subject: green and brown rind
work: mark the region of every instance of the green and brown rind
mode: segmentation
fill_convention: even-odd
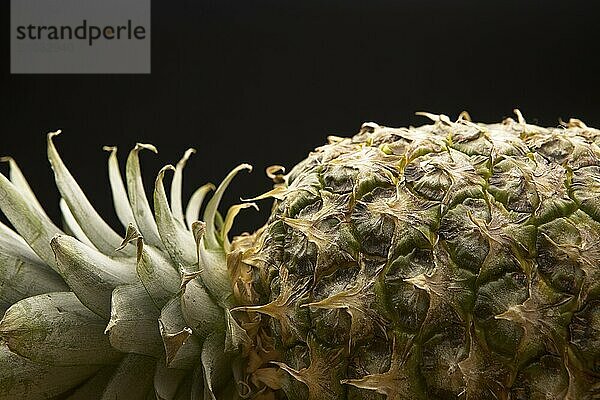
[[[264,305],[245,308],[259,313],[282,357],[276,362],[289,376],[283,386],[287,399],[474,399],[599,399],[600,395],[600,132],[575,119],[553,129],[526,124],[518,112],[518,121],[509,118],[498,124],[474,124],[465,113],[454,123],[444,116],[428,115],[435,123],[419,127],[392,129],[368,122],[354,138],[330,138],[330,143],[318,149],[286,175],[269,195],[276,199],[274,210],[247,261]]]

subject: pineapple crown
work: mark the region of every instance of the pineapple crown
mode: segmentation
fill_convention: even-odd
[[[64,225],[63,230],[55,225],[44,211],[15,161],[9,157],[2,158],[10,164],[10,180],[0,174],[0,207],[18,233],[1,223],[0,253],[23,265],[24,280],[14,282],[17,294],[4,305],[2,312],[13,303],[0,323],[0,341],[2,365],[16,364],[13,376],[32,375],[32,385],[14,383],[0,392],[27,398],[39,395],[50,397],[78,384],[100,370],[126,368],[144,373],[153,370],[157,394],[186,385],[210,399],[222,391],[239,392],[237,381],[243,382],[245,373],[239,361],[240,354],[250,341],[249,336],[233,317],[230,310],[237,305],[227,259],[232,247],[228,236],[236,215],[245,208],[257,207],[255,203],[247,202],[230,207],[224,217],[218,211],[222,197],[229,184],[240,171],[253,169],[249,164],[242,164],[233,169],[217,187],[209,183],[202,186],[193,193],[184,212],[182,204],[182,181],[184,166],[195,150],[190,148],[176,165],[168,165],[161,169],[155,180],[152,209],[145,192],[140,167],[139,155],[142,150],[157,151],[153,145],[138,143],[128,155],[124,182],[119,168],[116,147],[104,147],[109,152],[108,169],[115,211],[126,230],[124,237],[112,229],[96,211],[63,162],[54,144],[58,131],[47,134],[48,156],[61,197],[60,204]],[[113,378],[105,382],[105,393],[148,391],[148,387],[125,387],[137,383]],[[173,172],[169,202],[163,181],[167,172]],[[210,191],[215,191],[206,205],[200,222],[200,209]],[[59,384],[48,379],[57,372],[62,375]],[[265,390],[265,385],[255,381],[255,387]],[[241,391],[251,390],[247,384]]]

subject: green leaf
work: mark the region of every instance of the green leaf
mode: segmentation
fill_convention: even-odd
[[[123,244],[135,241],[137,249],[136,271],[139,279],[143,284],[155,305],[159,309],[178,291],[180,282],[180,276],[175,267],[168,258],[163,255],[163,253],[150,246],[144,246],[144,239],[134,227],[130,225],[127,230],[126,237]]]
[[[93,249],[71,237],[59,235],[52,239],[51,244],[61,274],[69,286],[81,301],[85,305],[91,310],[106,319],[110,317],[110,305],[112,290],[118,285],[135,282],[137,279],[132,260],[122,259],[113,259]]]
[[[0,174],[0,208],[17,231],[37,255],[48,265],[57,271],[55,261],[54,255],[50,246],[50,241],[55,235],[64,233],[47,217],[47,215],[31,205],[30,200],[19,191],[4,175]]]
[[[109,337],[111,345],[122,352],[133,353],[157,357],[163,353],[161,338],[158,325],[159,309],[155,306],[143,285],[138,282],[133,284],[118,286],[113,292],[112,296],[110,320],[105,330]]]
[[[199,219],[200,211],[202,205],[207,193],[212,190],[215,190],[215,185],[209,183],[202,186],[195,191],[192,195],[190,199],[186,208],[185,218],[187,223],[188,230],[191,231],[192,229],[192,224]]]
[[[224,248],[227,253],[230,249],[231,245],[228,236],[229,232],[233,225],[235,218],[240,211],[247,208],[252,207],[259,211],[258,206],[254,203],[245,203],[236,205],[230,207],[226,215],[223,226],[221,232],[221,239]]]
[[[176,397],[179,390],[183,388],[185,382],[184,381],[188,372],[184,370],[166,367],[164,358],[157,362],[154,378],[154,390],[157,400],[176,400]]]
[[[201,352],[201,342],[198,336],[194,335],[191,329],[187,323],[182,312],[180,295],[176,295],[162,308],[159,320],[159,325],[166,356],[166,363],[169,368],[189,369],[193,368],[199,360]]]
[[[33,264],[37,264],[40,268],[44,268],[50,271],[54,271],[35,253],[34,253],[25,240],[19,235],[7,226],[0,222],[0,253],[5,255],[24,259]]]
[[[190,147],[184,154],[181,160],[177,163],[171,187],[171,199],[172,211],[175,218],[182,224],[184,223],[183,209],[182,202],[182,190],[183,170],[189,158],[192,154],[196,153],[196,150]]]
[[[3,315],[4,311],[13,304],[25,298],[44,293],[59,291],[69,291],[68,287],[59,275],[46,267],[42,268],[38,265],[23,257],[17,257],[0,253],[0,315]]]
[[[165,191],[163,182],[164,174],[168,169],[173,169],[173,166],[165,166],[159,173],[155,182],[154,199],[155,216],[160,236],[165,248],[174,262],[180,266],[189,266],[197,263],[194,240],[192,233],[185,228],[182,221],[178,220],[173,214],[169,206]]]
[[[33,361],[59,366],[84,365],[103,365],[117,362],[123,355],[111,347],[108,339],[104,334],[105,321],[85,307],[72,292],[55,292],[28,298],[20,301],[9,308],[0,323],[0,335],[12,351]]]
[[[206,248],[204,238],[206,234],[208,225],[199,221],[192,224],[192,228],[197,248],[199,260],[199,270],[203,283],[213,297],[222,308],[230,308],[231,306],[233,292],[226,263],[226,256],[224,250],[220,247],[209,249]]]
[[[2,162],[8,162],[10,170],[9,175],[10,180],[15,186],[28,200],[30,205],[36,208],[41,214],[46,215],[46,214],[43,208],[40,204],[27,181],[14,159],[11,157],[2,157],[0,160]]]
[[[138,143],[129,154],[126,166],[126,177],[129,200],[137,226],[148,244],[159,248],[163,247],[155,221],[145,191],[142,179],[139,158],[139,151],[145,149],[157,153],[157,149],[153,145]]]
[[[0,396],[0,400],[45,400],[65,392],[86,380],[98,370],[101,366],[93,365],[55,366],[34,362],[11,351],[5,343],[0,343]]]
[[[85,234],[98,250],[106,254],[114,255],[116,249],[121,241],[121,237],[104,221],[91,204],[75,179],[64,164],[55,147],[53,141],[53,137],[59,134],[60,131],[49,133],[47,141],[48,147],[48,157],[54,171],[55,179],[57,187],[79,225]],[[133,248],[127,248],[122,254],[130,256],[133,254]]]
[[[235,168],[224,178],[222,182],[216,190],[214,195],[208,203],[203,218],[207,225],[206,230],[205,240],[208,248],[212,249],[220,247],[217,237],[215,222],[217,211],[223,195],[226,189],[237,173],[244,169],[251,171],[252,170],[252,166],[248,164],[241,164]]]
[[[109,179],[113,200],[114,207],[117,215],[124,228],[127,228],[131,224],[135,224],[135,220],[129,201],[126,189],[122,179],[117,157],[117,147],[106,146],[102,149],[111,153],[108,160],[108,165]]]
[[[89,240],[77,222],[71,211],[68,206],[65,200],[61,198],[59,205],[61,211],[63,222],[63,229],[71,236],[73,236],[83,243],[94,249],[96,249],[95,245]]]
[[[224,319],[223,310],[213,302],[200,279],[196,278],[186,281],[181,298],[181,310],[184,318],[188,325],[199,338],[203,340],[211,333],[216,330],[224,331]]]
[[[227,328],[226,332],[225,349],[228,352],[238,352],[245,346],[252,346],[252,341],[245,330],[241,327],[233,317],[229,310],[225,309],[226,323]]]
[[[113,365],[103,367],[90,378],[77,388],[73,393],[68,396],[67,400],[100,400],[102,396],[102,392],[101,388],[104,388],[112,378],[117,366]]]
[[[128,354],[119,365],[103,392],[101,400],[114,400],[118,399],[137,400],[145,400],[149,392],[153,394],[153,379],[156,362],[155,358],[136,354]]]
[[[223,332],[213,332],[206,340],[203,345],[201,358],[204,373],[205,385],[205,400],[207,397],[212,400],[217,400],[216,395],[220,389],[224,387],[226,383],[230,382],[232,377],[230,362],[231,357],[225,353],[225,337]]]

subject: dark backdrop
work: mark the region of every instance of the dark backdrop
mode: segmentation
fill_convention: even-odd
[[[226,201],[229,205],[240,196],[252,196],[268,189],[270,184],[263,172],[266,166],[277,163],[292,167],[330,134],[352,135],[365,120],[394,127],[427,122],[413,113],[422,110],[455,116],[466,108],[475,119],[487,122],[500,120],[518,106],[529,122],[556,126],[558,118],[578,117],[590,125],[600,126],[599,30],[594,1],[332,1],[177,0],[152,3],[152,75],[9,75],[8,1],[2,1],[3,56],[0,154],[14,155],[52,217],[58,219],[58,196],[45,155],[45,132],[61,128],[64,133],[56,142],[66,162],[100,212],[116,227],[105,169],[107,154],[101,150],[102,145],[118,145],[123,163],[127,152],[137,140],[157,145],[160,155],[142,154],[148,186],[163,163],[174,163],[188,146],[199,149],[185,175],[186,195],[205,181],[218,182],[230,168],[243,161],[255,165],[255,172],[238,176]],[[261,215],[248,210],[239,220],[236,231],[254,229],[270,207],[263,201]]]

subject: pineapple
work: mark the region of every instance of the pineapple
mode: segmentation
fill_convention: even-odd
[[[494,124],[473,123],[465,112],[454,122],[444,115],[423,114],[434,122],[420,127],[393,129],[366,122],[353,138],[332,137],[287,174],[277,165],[266,170],[275,183],[273,190],[229,209],[224,217],[218,212],[221,196],[237,173],[251,167],[243,163],[232,171],[217,188],[207,183],[195,192],[184,211],[181,197],[182,171],[193,150],[188,150],[176,166],[167,165],[157,175],[152,203],[146,198],[139,165],[139,151],[157,149],[140,143],[129,154],[123,183],[115,148],[109,148],[109,176],[116,212],[123,225],[123,234],[117,233],[98,215],[62,161],[54,145],[56,133],[48,134],[48,154],[62,199],[63,229],[56,226],[45,214],[14,160],[10,159],[10,180],[0,175],[0,207],[15,229],[0,224],[0,399],[313,399],[476,399],[600,399],[600,132],[574,119],[554,129],[527,124],[516,109],[517,118]],[[271,216],[262,229],[230,239],[228,235],[237,213],[264,198],[274,198]],[[169,201],[163,180],[172,171]],[[199,222],[203,200],[213,191]]]

